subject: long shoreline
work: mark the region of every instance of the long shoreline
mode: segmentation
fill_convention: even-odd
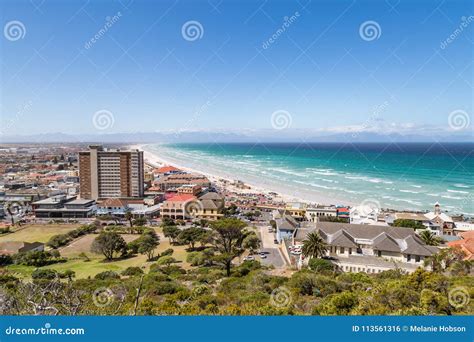
[[[270,189],[257,184],[254,182],[243,179],[237,177],[233,178],[228,176],[219,175],[205,170],[201,170],[194,167],[190,167],[182,164],[182,163],[166,159],[147,148],[148,144],[138,144],[129,146],[132,149],[138,149],[144,151],[144,157],[145,161],[152,165],[160,166],[167,165],[171,165],[188,172],[197,173],[204,175],[214,183],[221,187],[223,187],[232,192],[244,194],[262,194],[266,196],[273,197],[275,201],[290,202],[303,202],[309,204],[328,205],[354,205],[348,201],[342,203],[336,199],[332,199],[322,195],[312,195],[312,200],[302,197],[289,194],[281,189]],[[242,180],[249,188],[244,189],[228,184],[234,182],[237,180]]]

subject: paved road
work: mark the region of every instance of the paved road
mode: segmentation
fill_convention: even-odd
[[[279,250],[278,245],[274,243],[274,233],[269,233],[268,230],[271,226],[265,226],[261,227],[258,227],[259,232],[262,242],[262,246],[261,251],[266,254],[267,258],[261,259],[261,263],[265,265],[272,265],[276,267],[276,268],[280,268],[285,266],[285,262]]]

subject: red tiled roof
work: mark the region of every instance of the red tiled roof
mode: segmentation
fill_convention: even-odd
[[[178,194],[176,195],[166,201],[177,202],[185,202],[191,200],[195,200],[196,198],[197,197],[191,194]]]
[[[474,260],[474,231],[467,231],[469,232],[464,232],[459,235],[463,238],[460,240],[452,241],[447,244],[450,247],[454,247],[461,248],[466,254],[465,260]]]
[[[181,171],[181,170],[172,166],[164,166],[160,168],[154,170],[154,172],[159,173],[165,173],[175,171]]]

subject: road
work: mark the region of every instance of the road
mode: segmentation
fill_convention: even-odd
[[[262,226],[258,228],[259,234],[261,238],[262,242],[262,247],[260,250],[266,254],[267,258],[261,259],[261,263],[268,266],[272,265],[277,268],[285,267],[285,262],[282,256],[277,244],[274,243],[274,233],[270,233],[269,230],[270,226]]]

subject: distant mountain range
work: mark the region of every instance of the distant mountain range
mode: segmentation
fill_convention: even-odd
[[[384,134],[372,132],[334,133],[300,129],[273,130],[267,129],[228,131],[222,130],[216,131],[172,131],[148,132],[93,134],[74,134],[54,133],[27,135],[0,135],[0,143],[88,143],[92,142],[103,143],[182,143],[235,142],[474,142],[474,135],[463,132],[456,133],[450,132],[442,132],[418,134],[408,134],[392,133]]]

